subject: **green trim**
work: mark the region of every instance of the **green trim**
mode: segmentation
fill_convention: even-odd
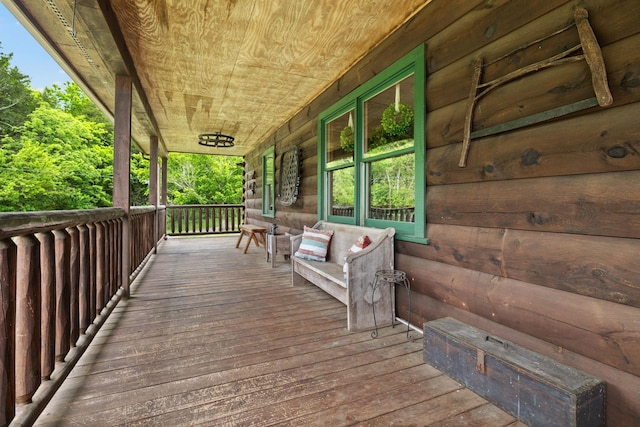
[[[358,224],[383,228],[394,227],[400,240],[406,240],[427,244],[429,240],[424,237],[426,230],[426,211],[425,207],[426,187],[425,159],[426,145],[425,123],[426,118],[426,46],[422,44],[318,115],[318,220],[326,219],[331,222],[350,224]],[[362,143],[364,132],[364,102],[396,83],[412,75],[414,82],[414,103],[413,107],[414,121],[414,145],[386,153],[365,156]],[[415,219],[412,223],[366,219],[363,210],[366,205],[366,195],[363,180],[366,163],[414,152],[415,159]],[[355,146],[352,163],[326,165],[326,127],[328,123],[353,109],[354,113],[354,124]],[[330,215],[327,205],[329,172],[351,165],[356,166],[354,217],[341,217]]]

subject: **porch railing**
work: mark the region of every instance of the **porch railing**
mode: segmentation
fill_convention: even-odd
[[[415,207],[391,208],[372,208],[369,209],[369,218],[403,222],[414,222],[415,218]],[[332,206],[331,214],[337,216],[354,217],[354,206]]]
[[[122,272],[123,268],[122,255],[124,211],[118,207],[92,210],[19,213],[0,213],[0,425],[7,425],[19,414],[21,424],[31,424],[76,362],[123,293]],[[158,224],[164,224],[164,209],[152,207],[131,208],[128,231],[130,236],[129,278],[133,277],[155,248]],[[25,405],[34,401],[35,408]]]
[[[167,206],[166,233],[172,235],[222,234],[239,232],[239,226],[243,223],[244,211],[244,205],[240,204],[212,204],[208,205],[173,205]]]

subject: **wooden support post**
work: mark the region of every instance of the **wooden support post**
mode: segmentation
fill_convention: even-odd
[[[157,253],[157,243],[159,239],[159,224],[158,201],[159,190],[158,187],[159,182],[158,177],[158,137],[154,135],[150,139],[150,149],[149,182],[149,204],[154,206],[156,210],[154,214],[153,235],[153,253]]]
[[[42,342],[41,355],[41,378],[48,381],[55,367],[55,339],[56,333],[55,329],[56,311],[56,290],[55,250],[54,235],[50,232],[35,234],[40,243],[41,288],[41,338]]]
[[[70,349],[70,294],[69,271],[70,260],[69,241],[69,234],[64,230],[53,230],[55,242],[56,295],[56,333],[55,356],[57,362],[63,362],[65,357]]]
[[[160,204],[166,208],[167,203],[167,199],[168,165],[168,156],[162,157],[161,179],[160,200]],[[166,238],[167,222],[167,211],[165,208],[162,213],[160,224],[161,229],[160,234]]]
[[[16,255],[16,246],[8,239],[0,241],[0,425],[8,425],[15,416],[15,305],[16,281],[15,273]]]
[[[120,248],[120,263],[121,269],[119,273],[125,297],[129,295],[130,246],[129,227],[130,197],[130,164],[131,130],[132,92],[132,81],[130,76],[116,75],[115,102],[114,127],[114,171],[113,206],[126,210],[122,227],[122,243]]]
[[[40,290],[40,262],[39,245],[37,239],[32,236],[21,236],[13,238],[17,248],[16,289],[16,323],[15,329],[16,345],[15,352],[16,360],[15,364],[16,370],[16,403],[21,404],[30,402],[41,381],[41,365],[40,361],[41,353]]]
[[[79,273],[80,269],[79,250],[79,230],[75,227],[71,227],[66,230],[69,235],[69,312],[70,316],[69,320],[70,330],[70,346],[74,348],[79,336]]]

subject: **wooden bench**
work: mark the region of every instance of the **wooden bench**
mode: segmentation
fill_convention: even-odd
[[[322,289],[347,306],[347,330],[352,331],[374,328],[372,305],[375,302],[376,322],[378,326],[392,324],[392,304],[394,303],[393,292],[382,288],[376,292],[374,301],[372,301],[372,284],[377,270],[390,270],[394,268],[394,240],[395,230],[391,228],[382,229],[331,223],[320,221],[314,225],[314,229],[334,231],[326,262],[312,261],[294,256],[300,245],[303,235],[291,236],[292,286],[300,285],[308,281]],[[359,252],[349,254],[348,251],[358,238],[364,235],[368,236],[371,241],[370,245]],[[346,262],[346,273],[342,268]]]

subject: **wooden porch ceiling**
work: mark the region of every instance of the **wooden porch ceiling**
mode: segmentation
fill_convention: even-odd
[[[161,155],[171,152],[244,155],[299,111],[374,47],[427,4],[431,0],[340,0],[302,1],[298,0],[47,0],[1,0],[39,41],[52,56],[109,116],[113,117],[115,76],[122,73],[132,76],[134,84],[132,136],[138,146],[148,154],[150,136],[159,136]],[[198,135],[217,131],[237,137],[234,148],[214,149],[197,145]]]
[[[349,425],[512,426],[524,426],[509,415],[422,361],[422,336],[413,330],[414,341],[407,340],[405,327],[382,328],[378,338],[372,339],[369,332],[349,333],[346,329],[346,310],[342,304],[314,286],[290,287],[290,266],[279,258],[275,269],[265,260],[264,249],[253,246],[245,256],[235,247],[236,237],[206,237],[202,238],[171,238],[160,245],[158,253],[133,285],[131,298],[120,302],[70,375],[36,422],[35,426],[84,425],[226,425],[338,426]]]

